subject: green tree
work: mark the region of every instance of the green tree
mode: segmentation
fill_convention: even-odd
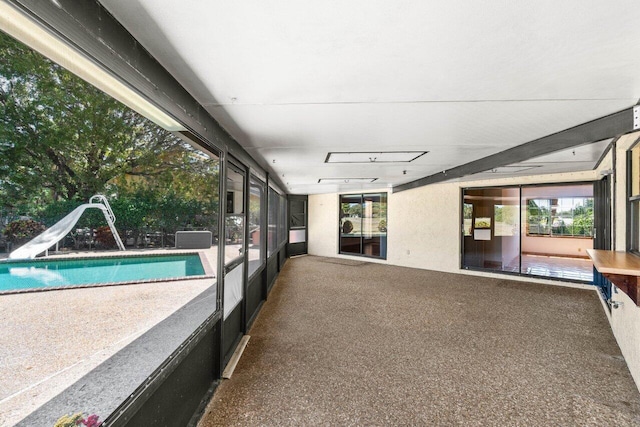
[[[161,233],[163,242],[178,229],[205,228],[217,232],[217,215],[219,204],[219,160],[158,126],[59,66],[6,35],[0,32],[0,211],[9,218],[27,214],[50,227],[94,194],[107,194],[117,219],[116,225],[122,236],[146,245],[148,235]],[[71,236],[76,247],[81,243],[76,237],[91,237],[91,230],[106,224],[102,212],[91,210],[85,212]]]
[[[32,202],[38,203],[61,199],[84,201],[94,194],[106,192],[109,181],[127,176],[142,176],[162,181],[181,181],[182,188],[192,181],[179,174],[174,176],[166,171],[182,171],[202,166],[193,159],[195,150],[189,145],[94,87],[0,31],[0,196],[5,205],[12,205],[28,194]]]

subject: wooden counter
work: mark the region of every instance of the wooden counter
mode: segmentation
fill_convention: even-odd
[[[588,248],[587,252],[591,258],[597,271],[598,271],[632,299],[637,306],[640,299],[640,257],[627,252],[589,249]]]

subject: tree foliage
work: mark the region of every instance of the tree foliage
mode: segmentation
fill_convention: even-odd
[[[152,183],[157,190],[169,188],[187,197],[202,195],[203,182],[192,177],[210,167],[199,152],[183,141],[74,75],[3,33],[0,33],[0,197],[4,205],[12,206],[21,201],[26,204],[26,209],[58,200],[87,200],[92,194],[114,193],[113,185],[128,186],[131,181]]]
[[[30,216],[50,227],[94,194],[107,194],[116,217],[118,229],[125,234],[141,235],[152,229],[171,234],[180,229],[200,227],[215,230],[217,226],[219,167],[218,159],[208,155],[147,119],[4,33],[0,32],[0,211]],[[78,228],[94,229],[105,225],[104,215],[96,210],[88,210],[77,224]]]

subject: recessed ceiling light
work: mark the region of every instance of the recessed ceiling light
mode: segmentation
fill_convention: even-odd
[[[318,180],[318,183],[327,183],[346,184],[369,183],[375,182],[378,178],[322,178]]]
[[[429,152],[427,151],[389,151],[383,152],[377,151],[379,152],[329,152],[325,160],[325,163],[404,163],[411,162]]]

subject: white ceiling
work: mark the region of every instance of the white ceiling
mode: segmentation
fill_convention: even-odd
[[[279,176],[291,194],[309,194],[386,187],[408,182],[633,106],[640,97],[640,26],[637,19],[640,2],[587,0],[525,2],[377,0],[334,1],[295,1],[243,0],[239,1],[101,0],[105,6],[250,153]],[[413,162],[394,164],[324,164],[328,151],[430,151]],[[373,183],[317,183],[320,178],[355,178],[359,177],[379,178]],[[594,166],[590,160],[580,167]]]

